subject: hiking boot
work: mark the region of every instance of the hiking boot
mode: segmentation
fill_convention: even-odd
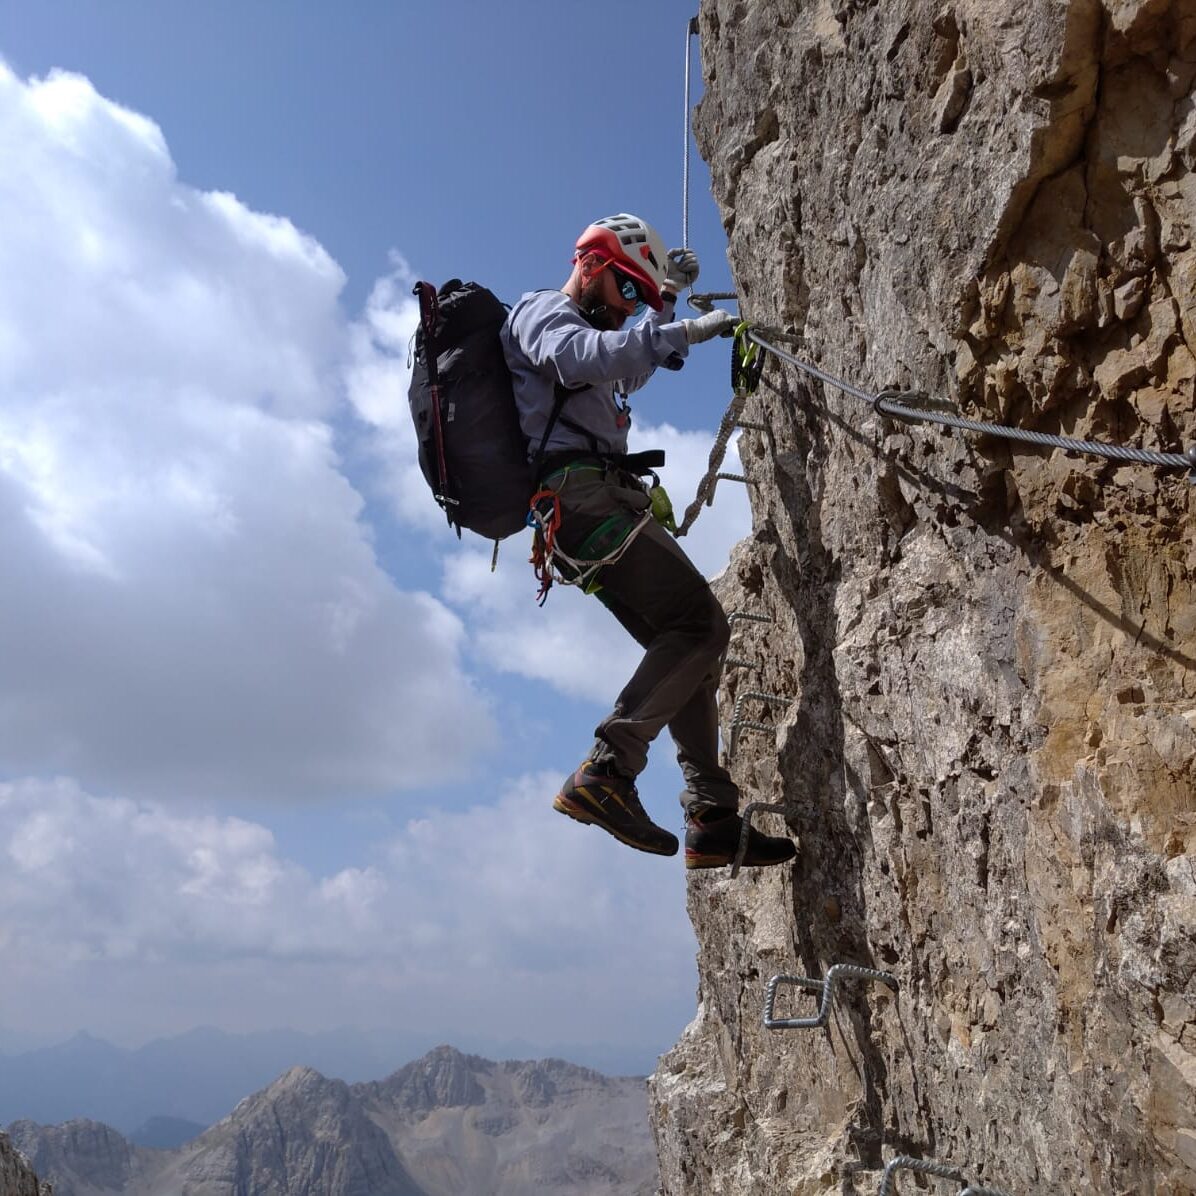
[[[689,869],[707,869],[733,865],[739,847],[742,819],[735,810],[709,809],[686,816],[685,867]],[[749,829],[746,851],[742,867],[762,867],[785,863],[796,856],[796,846],[790,839],[765,835],[754,828]]]
[[[586,761],[565,783],[553,802],[554,809],[582,823],[599,826],[620,841],[640,851],[669,856],[677,853],[679,845],[677,837],[653,823],[641,806],[634,782],[593,761]]]

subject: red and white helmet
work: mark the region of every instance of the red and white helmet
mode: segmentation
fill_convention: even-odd
[[[643,285],[643,299],[655,310],[660,311],[664,305],[660,290],[667,274],[667,261],[664,243],[654,228],[640,218],[626,212],[594,221],[583,231],[576,244],[577,254],[596,252],[613,261],[616,265]]]

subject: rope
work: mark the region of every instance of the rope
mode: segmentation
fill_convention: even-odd
[[[579,586],[586,592],[599,571],[606,566],[617,563],[642,531],[655,517],[650,506],[618,547],[604,557],[591,559],[576,559],[567,554],[555,540],[561,521],[559,492],[543,488],[533,496],[529,504],[529,524],[536,530],[530,562],[540,587],[537,597],[539,605],[543,606],[553,583]],[[561,568],[561,563],[573,572],[569,577]]]
[[[731,377],[732,399],[722,417],[708,461],[707,471],[699,482],[696,497],[686,510],[681,524],[673,533],[679,538],[685,534],[696,520],[703,506],[712,505],[718,480],[729,480],[749,484],[749,479],[743,474],[721,471],[730,438],[738,427],[744,426],[741,419],[746,400],[757,388],[762,374],[764,359],[755,343],[750,343],[750,328],[745,321],[736,327],[731,353]]]
[[[707,470],[698,486],[696,496],[686,509],[682,521],[675,534],[679,538],[685,535],[696,520],[703,507],[712,504],[719,473],[725,457],[729,441],[734,432],[747,398],[745,393],[736,393],[723,415],[709,456]]]
[[[562,561],[578,575],[570,579],[557,570],[555,580],[566,585],[576,585],[586,588],[601,568],[618,562],[644,528],[654,521],[653,512],[649,509],[632,529],[619,547],[605,557],[585,560],[574,559],[564,552],[559,545],[555,545],[552,554],[553,562]]]
[[[689,180],[690,170],[691,62],[692,55],[691,51],[692,39],[698,32],[698,19],[695,15],[688,22],[685,44],[684,89],[684,134],[682,196],[683,203],[682,218],[682,246],[689,249]]]

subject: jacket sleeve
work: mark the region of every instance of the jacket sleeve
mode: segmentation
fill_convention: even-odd
[[[639,327],[650,324],[660,328],[667,326],[682,328],[682,323],[674,318],[675,301],[666,300],[666,307],[660,312],[651,311]],[[632,393],[645,385],[655,371],[656,365],[648,371],[618,380],[615,390],[625,395]],[[667,369],[678,370],[682,368],[689,348],[688,341],[683,330],[680,339],[684,346],[683,350],[659,363]]]
[[[630,390],[643,383],[656,367],[673,359],[684,360],[689,350],[683,325],[679,322],[659,323],[649,319],[628,330],[606,332],[595,329],[571,312],[558,309],[538,312],[530,306],[512,313],[511,330],[534,367],[541,370],[551,367],[562,384],[571,388],[598,383],[618,383]]]

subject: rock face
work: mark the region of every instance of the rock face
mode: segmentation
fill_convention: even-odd
[[[326,1078],[309,1068],[295,1067],[265,1090],[241,1102],[230,1116],[199,1137],[172,1171],[185,1181],[176,1189],[188,1196],[229,1196],[243,1190],[270,1196],[426,1196],[407,1173],[385,1134],[372,1122],[347,1084]],[[177,1190],[158,1179],[154,1191]]]
[[[541,1193],[568,1196],[648,1196],[656,1191],[656,1167],[646,1119],[646,1101],[642,1079],[612,1078],[559,1060],[495,1063],[442,1047],[379,1084],[359,1086],[366,1109],[397,1145],[411,1173],[429,1196],[521,1196]]]
[[[111,1128],[84,1120],[46,1128],[22,1121],[11,1126],[15,1141],[54,1179],[56,1196],[240,1196],[556,1196],[648,1196],[656,1190],[656,1168],[647,1124],[643,1080],[610,1078],[557,1060],[526,1063],[495,1063],[442,1046],[379,1083],[347,1085],[307,1068],[293,1068],[267,1088],[241,1102],[229,1116],[187,1145],[170,1151],[133,1147]]]
[[[52,1190],[49,1184],[41,1183],[30,1167],[28,1160],[13,1144],[8,1135],[0,1132],[0,1196],[52,1196]]]
[[[786,707],[747,699],[747,718],[775,723],[775,733],[744,732],[733,765],[750,798],[781,802],[802,850],[792,872],[692,879],[689,904],[701,947],[699,1014],[652,1081],[653,1113],[665,1194],[875,1192],[883,1163],[898,1153],[950,1161],[977,1182],[1009,1190],[1172,1196],[1196,1191],[1196,494],[1182,475],[898,423],[774,360],[744,417],[771,425],[741,440],[755,520],[724,581],[723,604],[773,620],[736,623],[732,655],[756,665],[727,672],[724,709],[748,689],[788,696]],[[871,5],[851,0],[704,0],[699,14],[706,93],[695,124],[724,220],[744,315],[792,335],[796,354],[866,389],[922,390],[973,418],[1175,452],[1196,443],[1196,103],[1196,4],[1174,0],[1041,0]],[[760,1021],[765,981],[778,972],[820,977],[837,961],[892,971],[900,989],[847,982],[827,1029],[767,1032]],[[776,1015],[813,1014],[815,999],[781,988]]]
[[[49,1177],[86,1175],[88,1189],[120,1191],[131,1182],[136,1171],[136,1151],[117,1131],[99,1122],[79,1119],[53,1127],[40,1127],[29,1121],[17,1121],[8,1128],[13,1140],[39,1174]],[[57,1184],[55,1189],[62,1192],[62,1184]]]

